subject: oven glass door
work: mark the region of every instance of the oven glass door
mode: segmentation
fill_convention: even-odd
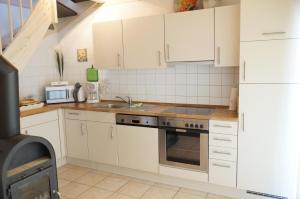
[[[171,161],[175,162],[188,164],[193,165],[200,166],[200,133],[185,133],[173,131],[167,131],[166,134],[166,157],[167,161]]]
[[[208,131],[192,130],[179,129],[171,128],[164,129],[160,129],[159,139],[160,155],[160,164],[196,170],[200,170],[206,172],[207,172],[208,168]]]

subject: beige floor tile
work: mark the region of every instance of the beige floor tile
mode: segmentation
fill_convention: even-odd
[[[219,195],[211,194],[209,193],[207,197],[207,199],[235,199],[233,198],[227,197]]]
[[[98,188],[93,187],[93,188],[90,189],[83,193],[79,196],[76,198],[81,199],[105,199],[112,195],[113,193],[113,192]]]
[[[63,167],[59,167],[57,170],[59,175],[60,174],[62,173],[65,172],[70,169],[70,168],[66,166],[61,166]]]
[[[81,177],[89,172],[89,170],[79,168],[75,169],[74,168],[67,170],[67,171],[60,174],[59,173],[59,178],[64,179],[70,181],[72,181],[79,178],[80,177]]]
[[[121,193],[125,195],[136,197],[138,198],[142,196],[146,191],[150,189],[151,186],[149,185],[136,182],[131,181],[128,183],[119,190],[119,193]]]
[[[123,175],[117,174],[112,173],[111,176],[112,177],[120,178],[123,179],[130,180],[131,178],[131,177]]]
[[[155,183],[154,186],[167,189],[171,189],[177,191],[181,188],[176,186],[160,183]]]
[[[136,199],[136,198],[128,196],[121,194],[117,193],[108,198],[111,199]]]
[[[203,199],[207,198],[205,196],[203,197],[204,196],[195,195],[187,193],[178,192],[174,198],[175,199]]]
[[[91,172],[101,175],[108,176],[112,175],[112,173],[104,171],[98,170],[93,170],[95,169],[91,170]]]
[[[149,185],[153,186],[155,183],[155,182],[150,181],[136,178],[130,178],[130,182],[131,181],[135,182]]]
[[[62,195],[63,196],[69,198],[75,198],[81,194],[89,189],[91,187],[84,185],[72,182],[64,186],[60,189],[60,191]]]
[[[103,180],[106,176],[97,174],[92,172],[88,173],[77,179],[74,181],[76,182],[87,185],[92,186],[98,183]]]
[[[185,188],[181,188],[180,191],[180,192],[185,193],[196,195],[201,196],[205,198],[206,197],[208,193],[203,192],[201,191],[190,189]]]
[[[163,188],[159,187],[155,187],[155,186],[151,188],[143,195],[142,199],[172,199],[175,195],[177,192],[176,190]]]
[[[66,185],[71,182],[69,181],[64,179],[58,178],[58,185],[60,189],[61,187]]]
[[[98,183],[94,186],[101,188],[111,191],[116,191],[118,190],[128,182],[128,181],[129,180],[125,179],[114,177],[109,176],[99,183]]]

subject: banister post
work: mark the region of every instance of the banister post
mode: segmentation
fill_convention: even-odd
[[[20,14],[20,23],[21,27],[22,27],[24,23],[23,12],[23,0],[19,0],[19,4]]]
[[[9,23],[10,37],[11,42],[14,38],[14,33],[13,20],[11,6],[11,0],[8,0],[8,17]]]

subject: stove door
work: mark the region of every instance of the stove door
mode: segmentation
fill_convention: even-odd
[[[53,168],[49,168],[22,180],[10,186],[10,191],[11,199],[58,199],[58,196],[55,194],[57,189],[55,186],[58,183],[55,183],[56,177],[52,169]]]

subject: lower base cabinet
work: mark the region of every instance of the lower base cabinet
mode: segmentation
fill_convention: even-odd
[[[117,138],[116,129],[116,125],[114,124],[95,122],[87,122],[88,138],[89,154],[90,160],[99,163],[100,163],[118,166]]]
[[[159,166],[158,137],[158,129],[154,128],[150,128],[130,126],[117,125],[118,143],[119,165],[121,167],[129,168],[139,170],[155,173],[158,173]]]
[[[67,153],[68,157],[80,159],[85,160],[89,160],[88,142],[87,127],[86,122],[81,121],[77,120],[66,119],[65,122],[66,143],[67,147]]]

